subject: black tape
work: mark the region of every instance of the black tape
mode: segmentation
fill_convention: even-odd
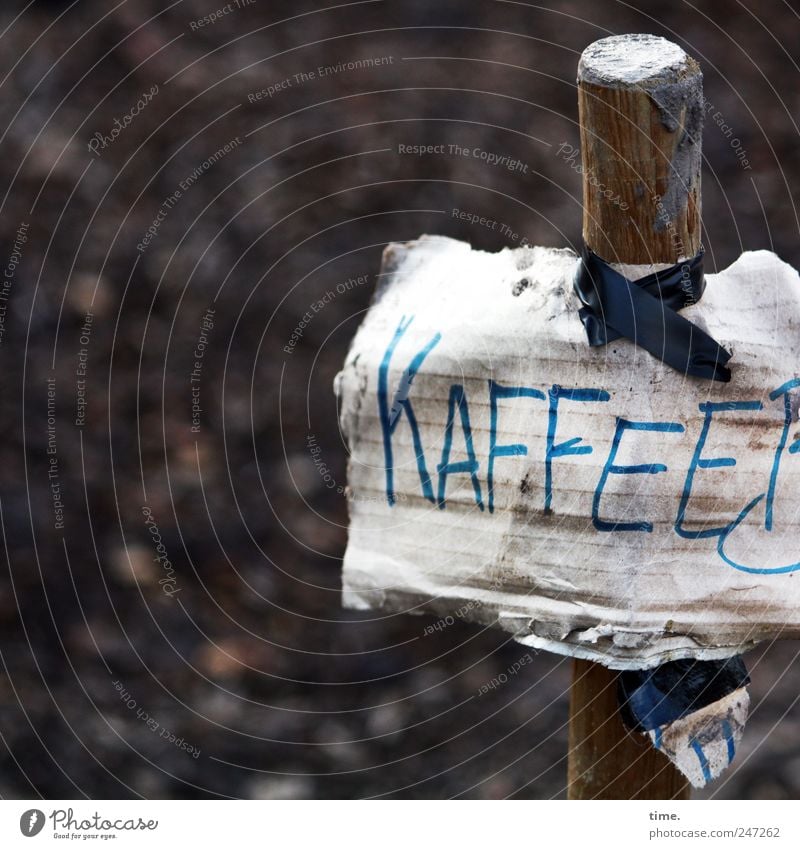
[[[647,731],[670,723],[719,700],[735,690],[748,684],[750,679],[741,655],[718,661],[681,660],[669,662],[650,670],[622,671],[618,677],[618,698],[623,722],[632,731]]]
[[[633,281],[616,272],[609,264],[584,246],[579,269],[574,282],[574,288],[584,306],[578,311],[591,346],[600,346],[624,336],[681,373],[724,382],[731,381],[731,372],[725,366],[732,355],[707,334],[676,311],[697,302],[702,296],[705,287],[702,249],[693,259]]]

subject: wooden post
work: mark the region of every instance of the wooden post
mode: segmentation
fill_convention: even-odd
[[[594,252],[636,278],[694,256],[700,248],[700,179],[702,116],[702,76],[698,64],[677,45],[652,35],[627,35],[601,39],[583,52],[578,69],[578,92],[584,185],[583,239]],[[570,799],[688,799],[689,784],[665,756],[653,748],[647,736],[626,731],[619,716],[615,673],[598,664],[576,659],[573,670],[569,727],[568,794]]]
[[[702,75],[697,63],[675,44],[654,36],[631,35],[603,39],[589,46],[582,55],[578,70],[578,96],[584,182],[583,238],[590,248],[608,262],[635,264],[674,264],[684,258],[693,258],[700,248],[700,180],[702,120],[703,114]]]
[[[574,659],[569,723],[568,794],[569,799],[688,799],[691,786],[664,754],[655,749],[646,735],[626,731],[619,715],[616,685],[616,673],[597,663]]]

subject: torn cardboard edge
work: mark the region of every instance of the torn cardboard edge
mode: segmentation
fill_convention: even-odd
[[[499,627],[512,635],[514,640],[527,647],[569,657],[598,662],[614,671],[654,669],[667,662],[684,659],[722,660],[740,655],[757,647],[759,639],[737,643],[733,646],[713,646],[698,643],[690,634],[657,632],[647,633],[608,622],[564,631],[563,623],[557,621],[531,620],[529,616],[501,609],[496,610],[477,594],[453,596],[431,589],[431,596],[425,596],[396,587],[384,589],[356,589],[357,580],[351,572],[343,585],[342,604],[347,609],[365,611],[379,609],[391,614],[446,617],[450,616],[491,627]],[[468,615],[458,614],[464,608]]]

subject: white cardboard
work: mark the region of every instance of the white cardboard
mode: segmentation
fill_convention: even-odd
[[[573,251],[537,247],[486,253],[449,238],[428,237],[386,249],[380,287],[337,379],[343,433],[349,447],[350,535],[344,562],[343,597],[347,607],[458,616],[503,627],[526,645],[599,661],[613,668],[641,668],[684,657],[717,658],[739,653],[762,640],[800,635],[800,521],[797,498],[800,468],[798,412],[800,385],[775,396],[775,390],[800,376],[800,279],[796,271],[767,251],[747,252],[725,271],[708,277],[703,300],[681,312],[732,352],[732,381],[727,384],[683,376],[625,339],[597,349],[588,346],[571,285],[578,261]],[[469,472],[447,473],[444,508],[424,497],[407,411],[413,412],[435,502],[438,498],[449,401],[455,384],[466,397],[482,510]],[[525,445],[526,454],[494,457],[494,510],[488,510],[488,464],[492,434],[489,382],[541,392],[545,398],[521,396],[497,400],[496,446]],[[593,519],[593,505],[619,420],[669,424],[673,431],[624,430],[598,501],[597,518],[617,529],[599,530]],[[545,509],[550,403],[557,403],[553,445],[592,452],[550,457],[550,509]],[[454,407],[450,464],[469,461],[460,406]],[[396,501],[388,503],[385,433],[390,431]],[[569,401],[569,389],[607,391],[608,401]],[[660,473],[618,474],[619,467],[658,463],[668,468]],[[707,415],[700,404],[729,404],[710,413],[705,441],[693,463]],[[402,373],[427,344],[432,346],[412,379]],[[379,400],[381,364],[386,362],[386,405],[382,421]],[[650,523],[652,530],[620,530],[619,523]],[[706,466],[716,458],[733,458],[736,465]],[[680,534],[675,519],[688,490]],[[735,408],[741,402],[762,406],[755,411]],[[687,490],[687,473],[694,464],[693,482]]]

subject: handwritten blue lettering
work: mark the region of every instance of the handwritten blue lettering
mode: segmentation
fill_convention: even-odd
[[[770,394],[770,399],[774,400],[783,395],[784,399],[784,422],[780,439],[775,453],[767,495],[765,524],[766,530],[772,530],[774,500],[780,464],[781,457],[786,445],[792,416],[790,394],[791,390],[800,386],[800,378],[796,378],[786,382]],[[800,447],[800,442],[795,442],[789,449],[790,453],[795,453]]]
[[[637,531],[652,532],[653,524],[647,521],[629,522],[610,522],[599,519],[599,509],[602,492],[610,474],[626,475],[631,474],[657,474],[668,470],[666,465],[656,463],[633,465],[618,465],[614,463],[622,436],[626,430],[659,432],[666,433],[684,432],[685,428],[680,423],[664,422],[637,422],[618,417],[616,421],[616,427],[609,454],[593,497],[592,520],[595,528],[600,531]]]
[[[386,498],[390,508],[396,504],[393,438],[404,413],[410,430],[423,497],[443,510],[447,508],[447,482],[451,474],[468,474],[479,511],[486,512],[479,470],[479,463],[465,385],[450,385],[441,459],[437,466],[438,484],[436,495],[426,463],[420,430],[410,397],[411,387],[427,358],[443,337],[436,332],[412,358],[402,372],[390,404],[389,377],[392,360],[414,317],[402,317],[383,355],[378,372],[377,402],[382,432],[385,467]],[[782,465],[788,455],[800,454],[800,438],[788,441],[792,420],[792,392],[800,387],[800,376],[785,382],[768,395],[772,402],[782,399],[783,413],[781,430],[772,459],[767,490],[751,499],[731,523],[717,527],[687,528],[686,516],[698,472],[737,466],[734,456],[704,456],[712,423],[717,415],[727,412],[762,411],[760,400],[699,403],[698,408],[703,415],[702,425],[683,484],[673,531],[685,539],[717,538],[717,554],[725,564],[739,571],[755,574],[779,574],[800,570],[800,562],[771,567],[747,565],[736,561],[727,553],[732,535],[763,500],[765,507],[764,530],[773,533],[776,494]],[[560,402],[609,402],[612,396],[604,389],[563,387],[554,383],[547,391],[525,386],[506,386],[490,379],[488,383],[490,424],[486,475],[488,514],[495,513],[495,466],[497,459],[528,456],[529,446],[524,443],[499,444],[500,401],[525,398],[548,402],[544,468],[544,513],[551,512],[554,492],[552,463],[555,458],[591,454],[594,448],[579,436],[557,442]],[[685,426],[676,422],[634,421],[617,416],[610,449],[593,494],[591,516],[594,528],[600,532],[652,532],[655,525],[644,518],[627,521],[601,518],[601,501],[611,475],[659,474],[669,469],[664,463],[654,462],[623,465],[616,461],[625,432],[685,433]],[[453,442],[457,413],[463,435],[465,460],[452,461]]]
[[[501,457],[526,456],[528,452],[527,445],[519,444],[497,445],[498,399],[526,397],[544,400],[546,397],[544,393],[536,389],[516,386],[512,387],[503,386],[493,380],[489,380],[490,404],[490,444],[488,456],[487,484],[488,492],[488,508],[490,513],[494,513],[494,466],[496,458]]]
[[[417,421],[408,395],[414,378],[428,355],[441,339],[441,334],[437,333],[416,355],[402,374],[398,389],[393,398],[390,411],[388,403],[388,372],[395,349],[413,320],[413,315],[407,319],[403,316],[385,352],[379,369],[378,394],[379,415],[382,429],[385,461],[386,487],[386,495],[389,506],[393,506],[396,501],[394,486],[394,471],[392,437],[401,418],[401,414],[404,410],[411,430],[415,454],[424,497],[434,503],[434,495],[430,476],[427,469]]]
[[[546,514],[551,511],[553,490],[552,475],[552,460],[557,457],[572,455],[582,455],[592,453],[593,449],[591,445],[579,445],[583,437],[576,437],[556,445],[555,440],[557,426],[559,398],[582,402],[606,402],[610,400],[610,394],[604,390],[592,389],[576,389],[564,388],[556,384],[549,390],[548,428],[547,433],[545,467],[545,492],[544,509]]]
[[[477,475],[479,464],[474,451],[472,433],[467,401],[463,386],[455,384],[451,386],[448,405],[448,414],[441,460],[437,468],[439,474],[438,491],[438,504],[440,509],[444,509],[446,505],[446,489],[447,475],[455,473],[466,473],[470,474],[477,504],[482,512],[484,508],[480,485]],[[456,408],[460,411],[461,420],[468,460],[459,462],[451,463],[450,458],[452,448],[453,430]]]
[[[683,538],[692,539],[709,538],[724,533],[731,525],[694,531],[688,530],[684,527],[686,509],[690,499],[695,475],[697,469],[710,469],[736,466],[736,459],[731,457],[711,458],[703,458],[702,453],[710,428],[713,415],[718,412],[733,411],[753,411],[763,409],[760,401],[730,401],[718,403],[706,402],[699,405],[700,411],[705,413],[704,421],[687,474],[674,527],[676,533]]]

